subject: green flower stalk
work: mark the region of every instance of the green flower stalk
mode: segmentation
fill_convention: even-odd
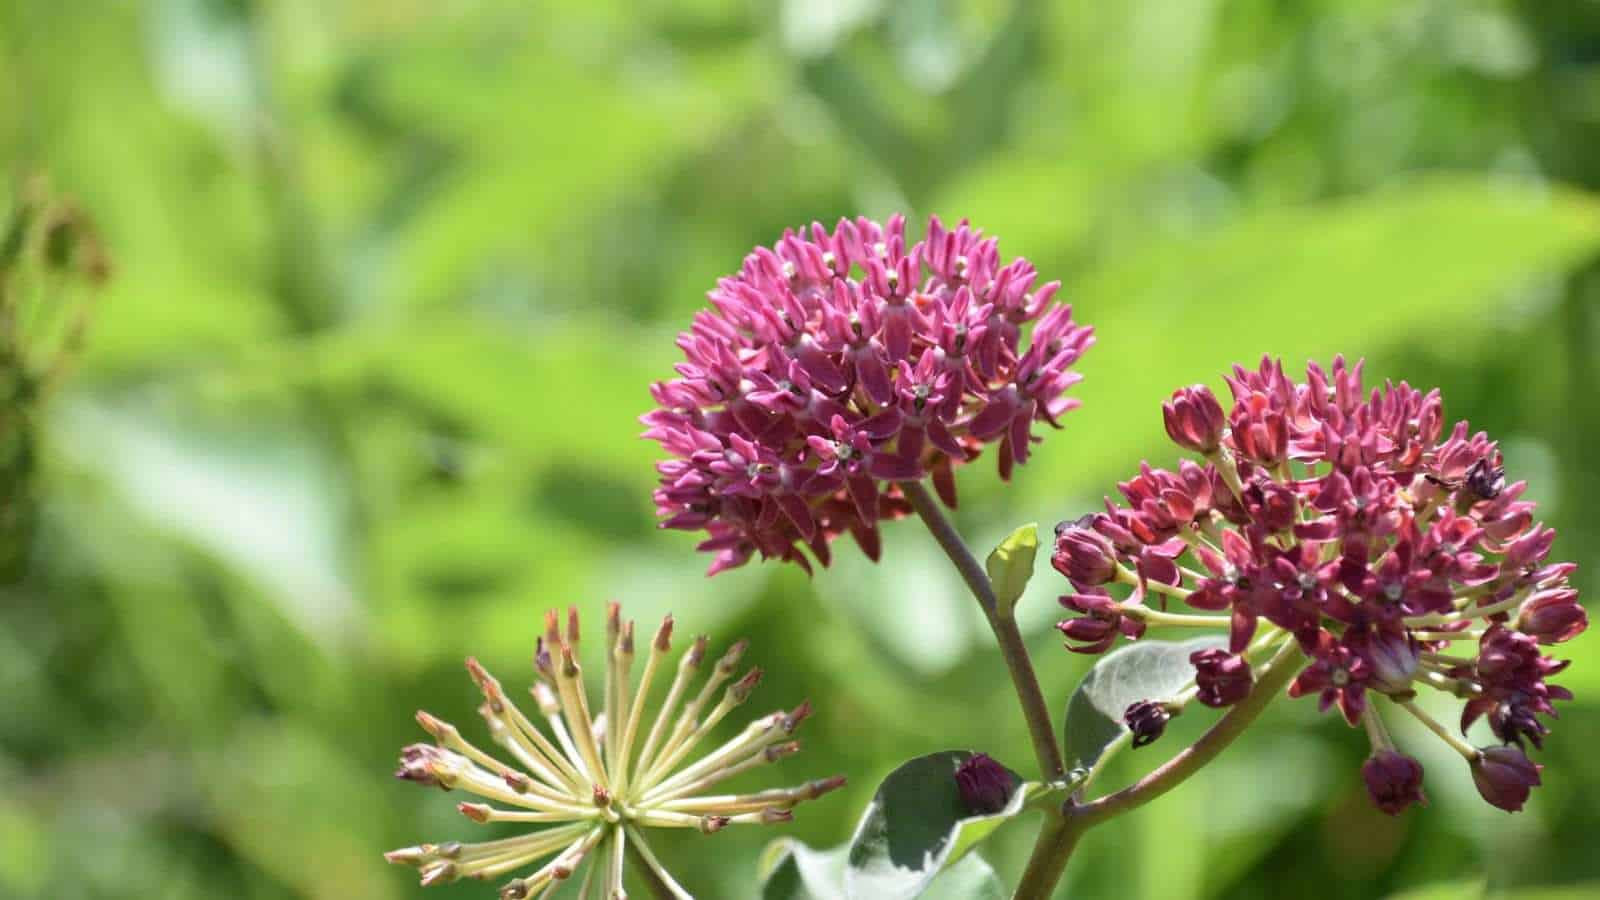
[[[564,632],[558,612],[550,611],[535,656],[536,682],[530,690],[547,730],[541,730],[506,694],[501,684],[473,658],[466,665],[486,700],[479,710],[495,743],[516,765],[509,765],[473,745],[452,725],[420,710],[416,718],[436,743],[410,745],[402,753],[397,777],[447,790],[460,789],[489,802],[463,801],[457,808],[478,823],[524,823],[542,826],[517,836],[484,842],[423,844],[387,853],[388,861],[417,866],[424,886],[469,878],[489,880],[537,865],[534,871],[506,882],[499,895],[510,900],[552,896],[564,882],[583,871],[583,897],[625,898],[624,860],[631,858],[639,875],[658,897],[691,898],[650,849],[643,830],[649,828],[692,828],[708,835],[734,824],[776,824],[791,821],[793,807],[843,786],[844,777],[822,779],[796,787],[745,793],[710,793],[725,781],[798,752],[793,734],[811,711],[810,703],[757,718],[732,739],[696,757],[707,736],[750,697],[762,674],[757,667],[734,679],[747,644],[740,640],[715,662],[697,690],[693,686],[706,662],[707,638],[699,636],[678,659],[663,698],[650,715],[652,687],[666,679],[674,620],[666,616],[649,646],[636,685],[632,677],[636,654],[634,622],[622,620],[618,603],[607,605],[605,680],[598,704],[591,705],[578,658],[581,629],[576,609],[569,609]]]

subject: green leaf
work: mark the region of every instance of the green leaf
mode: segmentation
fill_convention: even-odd
[[[920,896],[924,900],[1005,900],[1008,894],[999,878],[989,864],[976,854],[968,854],[955,863],[951,864],[932,881]]]
[[[1029,523],[1016,529],[991,552],[986,561],[986,568],[997,599],[999,611],[1008,617],[1025,590],[1032,573],[1038,548],[1037,523]]]
[[[847,896],[844,885],[849,845],[819,851],[791,838],[782,838],[768,845],[760,864],[762,882],[760,900],[844,900]],[[976,854],[967,854],[940,872],[919,895],[924,900],[1003,900],[1008,895],[1003,884],[988,863]]]
[[[1127,645],[1106,655],[1096,662],[1069,700],[1065,718],[1065,750],[1069,767],[1092,768],[1105,752],[1126,730],[1122,720],[1128,705],[1141,700],[1170,698],[1189,684],[1195,672],[1188,658],[1195,651],[1222,645],[1224,638],[1210,636],[1181,642],[1143,641]]]
[[[758,866],[762,879],[761,900],[842,900],[844,872],[849,849],[846,843],[827,850],[816,850],[793,838],[781,838],[768,845]]]
[[[971,815],[959,793],[953,773],[973,753],[956,749],[919,757],[900,766],[882,782],[851,840],[844,878],[845,896],[854,900],[895,900],[920,896],[943,870],[953,865],[966,851],[1004,822],[1022,811],[1029,800],[1045,788],[1026,785],[1012,772],[1015,789],[1006,808],[992,815]]]

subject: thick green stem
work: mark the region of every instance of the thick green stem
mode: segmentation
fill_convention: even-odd
[[[1039,767],[1045,781],[1059,780],[1065,773],[1062,755],[1055,737],[1050,715],[1024,642],[1014,618],[1009,611],[1000,611],[992,586],[984,569],[967,547],[944,514],[938,503],[920,482],[903,482],[899,486],[937,542],[951,560],[977,600],[998,643],[1019,700],[1030,734]]]
[[[1069,816],[1063,815],[1058,811],[1052,811],[1040,831],[1025,869],[1019,881],[1013,900],[1046,900],[1055,889],[1078,842],[1087,826]]]

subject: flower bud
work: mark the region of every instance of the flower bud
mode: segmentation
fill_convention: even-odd
[[[954,776],[962,801],[973,814],[988,815],[998,813],[1006,807],[1015,788],[1015,777],[1006,768],[986,754],[977,753],[963,761],[956,770]]]
[[[1132,747],[1137,748],[1153,743],[1163,735],[1167,723],[1172,715],[1165,703],[1143,699],[1128,706],[1125,712],[1124,721],[1132,734]]]
[[[1224,412],[1218,400],[1207,386],[1197,384],[1177,391],[1162,407],[1165,426],[1170,438],[1181,447],[1206,455],[1213,453],[1219,447],[1225,420]]]
[[[1081,617],[1059,622],[1056,627],[1069,641],[1079,641],[1087,646],[1066,645],[1070,651],[1090,654],[1102,653],[1111,648],[1119,633],[1135,640],[1144,633],[1145,627],[1141,621],[1123,615],[1120,604],[1107,594],[1100,592],[1088,592],[1060,597],[1059,601],[1064,608],[1085,614]]]
[[[1375,689],[1388,694],[1404,694],[1413,690],[1412,683],[1419,664],[1419,646],[1405,633],[1382,633],[1373,637],[1367,645],[1367,660],[1371,668],[1369,685]]]
[[[1055,552],[1052,556],[1052,565],[1070,580],[1080,590],[1105,584],[1114,580],[1118,564],[1111,541],[1087,527],[1072,526],[1061,530],[1057,536]]]
[[[1411,805],[1426,805],[1426,798],[1422,791],[1423,767],[1416,759],[1392,750],[1379,749],[1362,766],[1362,775],[1373,803],[1380,810],[1392,816],[1398,815]]]
[[[1492,805],[1510,812],[1520,811],[1528,798],[1531,788],[1541,783],[1540,772],[1543,767],[1530,761],[1520,748],[1512,746],[1498,746],[1481,749],[1478,759],[1471,764],[1473,780],[1481,796]]]
[[[1253,684],[1253,673],[1248,663],[1242,656],[1230,654],[1221,649],[1213,648],[1192,653],[1189,660],[1196,668],[1197,699],[1204,705],[1217,708],[1233,705],[1248,696]]]
[[[1533,637],[1542,645],[1563,643],[1587,629],[1587,613],[1578,602],[1578,594],[1576,590],[1564,587],[1536,592],[1522,605],[1518,620],[1518,630]]]

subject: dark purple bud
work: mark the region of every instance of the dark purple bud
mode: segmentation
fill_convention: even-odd
[[[1107,594],[1099,591],[1060,596],[1059,601],[1064,608],[1085,615],[1059,622],[1056,627],[1070,641],[1078,641],[1086,646],[1065,645],[1073,652],[1092,654],[1102,653],[1111,648],[1119,634],[1136,640],[1145,630],[1143,623],[1138,620],[1124,616],[1120,604]]]
[[[1418,760],[1392,750],[1383,749],[1375,752],[1362,766],[1362,775],[1373,803],[1380,810],[1392,816],[1398,815],[1411,805],[1427,805],[1422,789],[1423,768]]]
[[[1006,807],[1015,788],[1015,777],[1006,768],[986,754],[978,753],[968,758],[959,765],[954,775],[962,801],[973,814],[988,815],[998,813]]]
[[[1520,811],[1528,798],[1532,787],[1540,785],[1542,766],[1531,762],[1519,748],[1511,746],[1496,746],[1481,750],[1479,757],[1471,766],[1473,778],[1480,795],[1492,805],[1510,812]]]
[[[1172,716],[1166,704],[1157,701],[1143,700],[1131,704],[1125,712],[1124,721],[1132,734],[1132,747],[1137,748],[1153,743],[1163,735],[1167,723]]]
[[[1052,563],[1056,569],[1071,580],[1073,584],[1081,590],[1109,583],[1115,578],[1117,563],[1113,546],[1107,538],[1085,527],[1071,526],[1061,530],[1057,536],[1055,551],[1052,556]]]
[[[1541,644],[1557,644],[1571,639],[1586,630],[1588,624],[1586,611],[1578,602],[1578,591],[1563,587],[1536,592],[1522,605],[1518,620],[1518,630],[1533,637]]]
[[[1377,690],[1391,694],[1403,694],[1413,690],[1412,685],[1419,663],[1419,647],[1408,633],[1390,633],[1379,633],[1372,638],[1365,648],[1370,670],[1370,686]]]
[[[1221,404],[1207,386],[1197,384],[1176,391],[1168,402],[1163,404],[1163,417],[1167,432],[1173,441],[1183,448],[1209,455],[1219,447],[1226,419]]]
[[[1253,684],[1253,673],[1248,663],[1242,656],[1231,654],[1221,649],[1214,648],[1191,653],[1190,660],[1196,670],[1197,699],[1204,705],[1217,708],[1233,705],[1248,696]]]

